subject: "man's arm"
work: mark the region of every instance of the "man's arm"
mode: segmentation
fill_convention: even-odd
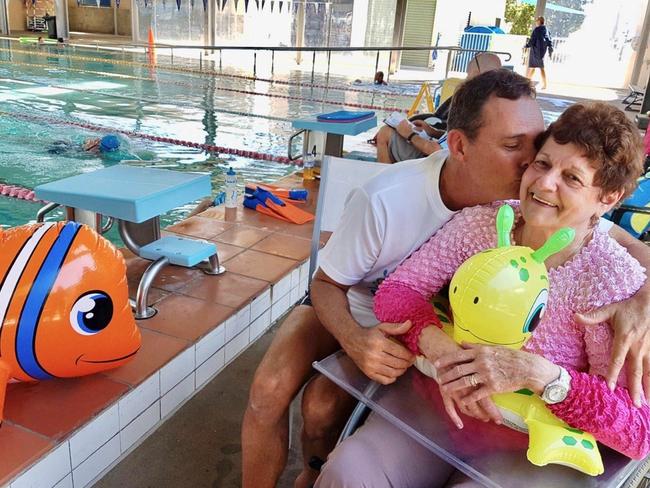
[[[441,146],[436,141],[427,139],[416,134],[411,138],[410,142],[414,147],[427,156],[441,149]],[[405,139],[408,139],[410,135],[414,132],[410,122],[406,120],[399,123],[396,129],[399,135]]]
[[[355,321],[350,312],[348,299],[346,294],[349,287],[337,283],[319,269],[314,277],[311,286],[311,299],[317,315],[324,327],[338,340],[342,347],[355,363],[369,378],[382,384],[389,384],[395,381],[414,362],[414,356],[402,345],[390,339],[390,336],[403,334],[411,327],[410,321],[400,324],[382,323],[375,327],[368,328],[362,327]]]
[[[650,399],[650,280],[646,280],[644,286],[633,296],[625,301],[604,306],[584,314],[576,314],[577,321],[586,325],[592,325],[604,322],[609,322],[614,330],[614,340],[610,365],[607,377],[608,385],[612,391],[627,357],[628,369],[628,387],[632,398],[637,406],[641,405],[640,398],[644,391],[646,398]],[[644,244],[615,224],[610,231],[611,236],[648,270],[650,270],[650,249]]]

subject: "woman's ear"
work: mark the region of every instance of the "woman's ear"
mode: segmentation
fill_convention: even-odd
[[[457,129],[453,129],[448,132],[447,140],[447,144],[450,154],[453,159],[460,160],[464,160],[467,146],[467,139],[463,132]]]
[[[601,198],[601,202],[605,207],[604,213],[605,213],[612,209],[622,198],[624,194],[624,190],[617,190],[603,195]]]

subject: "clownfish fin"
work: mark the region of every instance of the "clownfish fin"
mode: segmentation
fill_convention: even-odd
[[[6,392],[8,383],[10,378],[10,370],[9,366],[5,361],[0,358],[0,426],[4,418],[3,413],[4,409]]]

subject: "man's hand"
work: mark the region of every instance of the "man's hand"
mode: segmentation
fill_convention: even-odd
[[[422,120],[416,120],[412,122],[412,125],[418,130],[426,133],[427,135],[432,136],[433,128],[427,123]]]
[[[413,124],[409,121],[406,119],[404,119],[397,125],[396,130],[397,131],[399,135],[405,139],[407,139],[412,132],[414,132]]]
[[[405,334],[411,327],[412,322],[408,321],[400,324],[383,323],[371,328],[358,328],[341,343],[344,350],[361,370],[371,379],[381,384],[387,385],[392,383],[400,376],[413,364],[415,357],[407,348],[391,339],[390,336]]]
[[[605,322],[609,323],[614,331],[614,339],[610,364],[606,379],[610,390],[614,389],[621,370],[627,358],[628,372],[628,388],[632,399],[637,407],[641,407],[641,395],[645,392],[646,398],[650,399],[650,302],[646,294],[638,293],[626,301],[610,304],[583,314],[575,314],[576,321],[586,326],[596,325]]]

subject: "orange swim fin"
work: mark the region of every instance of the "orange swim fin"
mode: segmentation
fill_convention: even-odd
[[[256,193],[258,200],[264,203],[267,207],[286,219],[296,224],[300,225],[314,220],[314,215],[291,204],[282,200],[268,191],[258,187]]]
[[[277,213],[268,207],[264,202],[260,201],[257,197],[250,195],[246,195],[242,204],[246,207],[257,211],[263,214],[291,223],[289,219]]]

